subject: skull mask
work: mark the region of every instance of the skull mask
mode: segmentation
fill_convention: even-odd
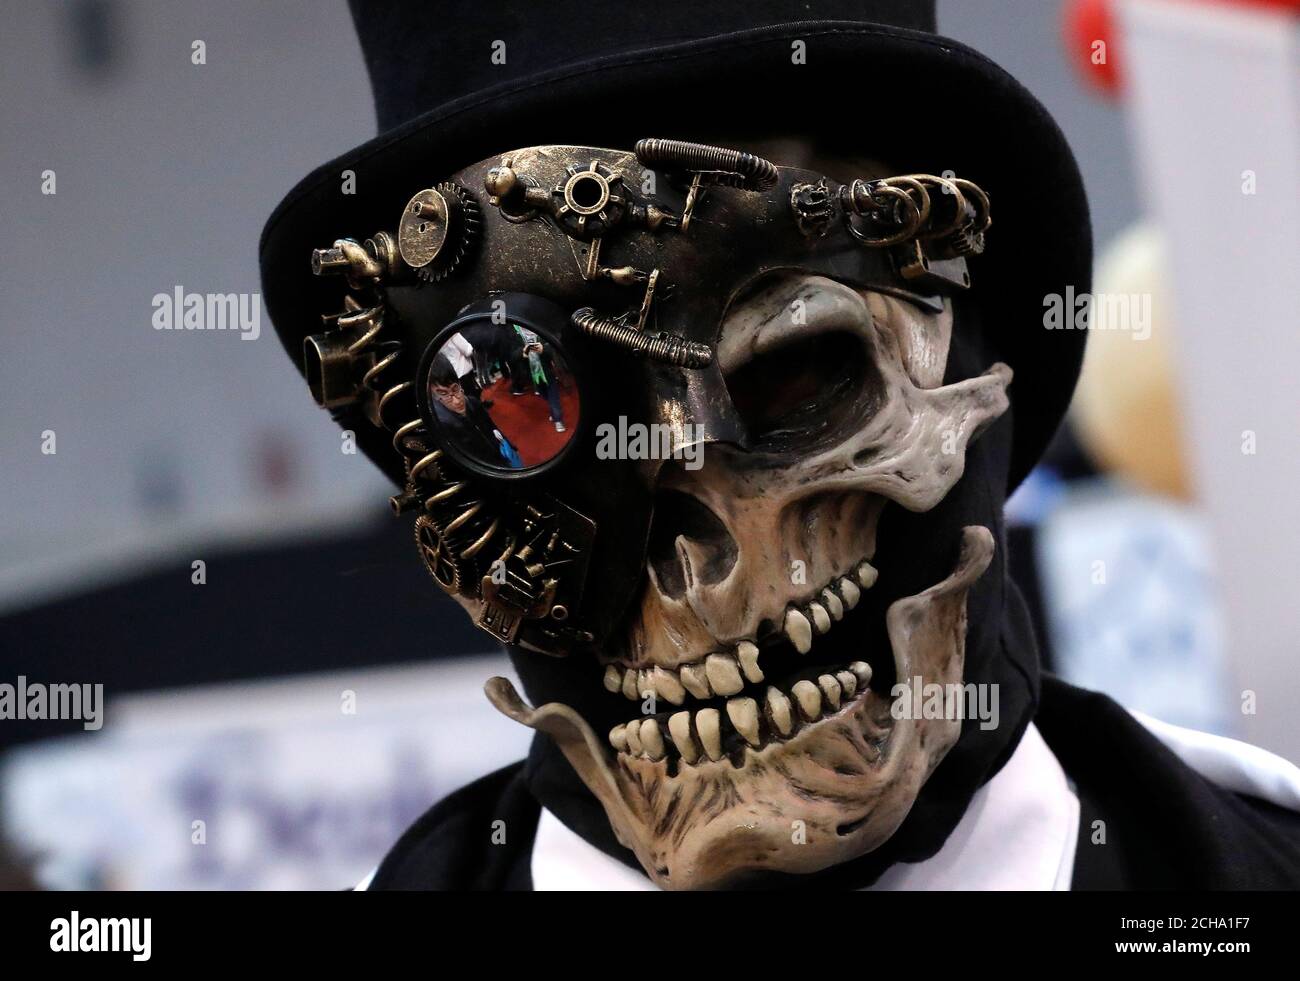
[[[959,719],[894,718],[890,692],[896,682],[962,683],[966,592],[993,557],[990,531],[972,526],[950,545],[954,565],[948,578],[884,608],[871,600],[876,578],[876,530],[887,501],[918,513],[935,507],[962,475],[967,443],[1006,409],[1010,368],[999,362],[977,378],[942,386],[952,326],[951,305],[938,314],[881,293],[857,290],[820,276],[787,273],[770,277],[733,303],[723,322],[717,354],[729,391],[753,437],[748,451],[711,443],[696,471],[672,462],[661,468],[643,590],[622,641],[605,653],[602,679],[593,665],[591,682],[628,701],[628,720],[602,737],[574,710],[557,702],[530,710],[502,678],[488,686],[494,704],[517,720],[550,734],[605,809],[618,839],[632,850],[653,880],[667,889],[725,886],[759,870],[809,873],[852,859],[884,843],[906,816],[922,784],[959,736]]]
[[[992,560],[993,535],[979,524],[923,549],[951,557],[913,596],[895,590],[888,558],[877,554],[877,529],[897,508],[924,514],[937,506],[963,475],[969,442],[1008,408],[1006,364],[945,386],[956,294],[970,285],[964,256],[982,251],[989,198],[972,182],[920,174],[837,183],[813,170],[777,167],[760,156],[698,145],[644,139],[634,153],[567,146],[533,147],[481,161],[406,203],[397,232],[314,252],[316,272],[340,272],[356,294],[305,344],[307,376],[322,406],[366,412],[405,460],[405,490],[393,506],[421,510],[416,537],[434,579],[511,649],[569,656],[534,669],[552,677],[529,690],[557,692],[556,677],[577,681],[533,710],[503,678],[488,682],[488,695],[505,714],[550,735],[606,813],[612,831],[661,887],[707,889],[766,872],[808,873],[850,861],[889,840],[960,733],[960,717],[896,717],[896,684],[959,685],[964,677],[966,592]],[[606,466],[598,453],[572,452],[568,469],[503,475],[462,455],[433,406],[421,401],[451,341],[501,306],[503,330],[529,338],[534,350],[574,353],[600,383],[582,418],[628,415],[663,425],[675,452]],[[492,418],[479,432],[490,459],[495,448]],[[415,368],[406,350],[425,352]]]

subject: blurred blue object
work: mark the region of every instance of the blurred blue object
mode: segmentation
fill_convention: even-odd
[[[1240,734],[1240,715],[1234,713],[1226,664],[1224,620],[1207,530],[1196,511],[1180,503],[1135,492],[1117,483],[1101,479],[1073,484],[1038,526],[1037,560],[1057,673],[1074,684],[1106,692],[1127,707],[1175,724],[1229,736]]]

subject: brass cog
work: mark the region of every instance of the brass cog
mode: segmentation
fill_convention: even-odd
[[[449,181],[419,192],[404,207],[398,230],[398,250],[404,262],[413,269],[418,277],[427,282],[438,282],[449,276],[458,268],[474,246],[481,228],[480,208],[472,193],[458,184]]]
[[[450,595],[458,594],[462,585],[464,572],[460,563],[434,523],[427,515],[422,515],[415,521],[415,539],[424,565],[438,586]]]
[[[572,165],[566,168],[568,176],[552,190],[555,220],[567,234],[582,241],[603,236],[622,221],[627,211],[628,201],[624,189],[622,176],[598,160],[593,160],[585,169]]]

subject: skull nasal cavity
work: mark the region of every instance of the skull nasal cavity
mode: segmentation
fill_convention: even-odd
[[[697,583],[708,584],[715,583],[725,578],[737,561],[738,546],[720,519],[702,502],[687,493],[660,489],[655,498],[655,508],[649,535],[648,560],[653,568],[661,590],[676,599],[685,594],[689,576],[693,575]],[[693,559],[689,571],[683,557],[678,553],[677,542],[680,537],[686,539],[692,546]]]

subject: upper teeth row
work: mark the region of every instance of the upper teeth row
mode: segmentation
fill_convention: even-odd
[[[625,669],[612,664],[605,667],[604,686],[611,692],[621,692],[631,701],[650,694],[676,705],[682,705],[688,692],[699,699],[734,695],[741,691],[746,681],[756,683],[765,680],[758,663],[759,649],[750,641],[740,641],[732,651],[711,654],[699,661],[674,669],[658,666],[642,669]],[[821,590],[816,598],[803,605],[791,605],[784,614],[783,633],[799,653],[808,653],[814,636],[824,634],[860,601],[861,590],[871,588],[877,578],[877,570],[863,561],[851,574],[834,580]]]
[[[877,570],[866,562],[862,562],[853,573],[853,578],[842,577],[832,584],[836,589],[828,587],[822,590],[818,598],[802,606],[791,605],[786,611],[783,624],[783,630],[787,638],[799,653],[805,654],[811,649],[814,633],[821,636],[829,631],[833,622],[842,619],[845,609],[854,609],[860,598],[859,586],[863,589],[870,589],[878,577]]]
[[[770,741],[787,739],[801,723],[812,724],[825,714],[837,711],[857,693],[866,690],[872,675],[870,666],[860,660],[841,670],[820,675],[816,682],[801,680],[791,687],[789,696],[774,687],[767,687],[761,711],[755,699],[747,697],[728,699],[725,711],[733,729],[753,748],[762,747],[765,735]],[[668,741],[656,718],[640,719],[616,726],[609,733],[609,740],[615,751],[656,761],[675,751],[685,764],[720,760],[723,755],[721,713],[715,708],[705,708],[696,712],[682,711],[673,714],[667,719]]]

